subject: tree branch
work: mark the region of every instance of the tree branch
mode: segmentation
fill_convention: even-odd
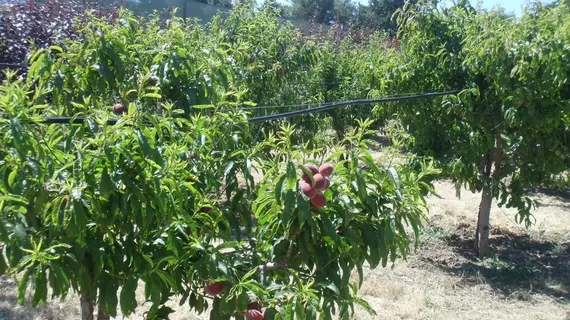
[[[502,163],[503,154],[502,139],[499,129],[497,129],[495,133],[495,138],[496,142],[494,160],[494,168],[492,176],[495,180],[499,180]]]
[[[299,254],[298,254],[294,257],[292,257],[293,250],[294,246],[294,241],[290,240],[289,248],[288,249],[285,258],[277,262],[269,262],[265,264],[258,267],[258,270],[262,272],[263,273],[281,268],[287,265],[290,261],[299,256],[301,255]]]

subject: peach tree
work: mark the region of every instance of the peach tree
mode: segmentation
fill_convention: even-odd
[[[284,319],[331,318],[334,313],[346,319],[355,303],[371,309],[357,294],[359,285],[351,283],[351,270],[359,271],[361,285],[365,261],[372,269],[408,255],[410,241],[407,226],[418,235],[424,208],[424,196],[431,190],[430,175],[436,172],[427,164],[419,174],[406,167],[382,167],[368,154],[363,135],[370,133],[365,129],[349,133],[341,149],[328,157],[336,159],[341,151],[347,160],[336,164],[325,194],[327,205],[321,208],[312,207],[300,190],[301,164],[311,152],[290,142],[295,131],[288,126],[275,134],[267,133],[259,144],[254,142],[245,114],[235,105],[232,111],[196,112],[189,118],[179,117],[170,103],[159,104],[163,114],[159,116],[141,112],[140,102],[132,102],[123,115],[113,115],[112,106],[97,108],[100,102],[96,96],[85,97],[84,120],[74,124],[45,124],[41,119],[54,110],[50,105],[38,103],[39,93],[32,94],[28,85],[20,80],[12,80],[1,86],[2,185],[0,237],[5,250],[0,261],[1,270],[18,278],[20,304],[25,301],[28,288],[32,288],[32,304],[46,303],[49,289],[52,297],[65,297],[71,290],[81,296],[82,319],[91,319],[97,304],[99,319],[131,314],[140,302],[136,300],[135,291],[140,282],[144,283],[146,299],[152,302],[147,318],[166,318],[171,309],[163,305],[176,294],[196,312],[210,311],[212,319],[259,316]],[[252,176],[255,163],[265,175],[257,186]]]
[[[124,12],[113,25],[92,17],[81,33],[82,40],[37,51],[29,57],[29,71],[25,80],[6,71],[6,80],[0,87],[0,244],[0,273],[18,278],[18,301],[24,304],[30,290],[32,306],[47,302],[49,298],[66,298],[71,291],[80,295],[82,319],[93,319],[97,307],[97,319],[131,315],[143,301],[135,295],[137,287],[144,286],[144,300],[150,302],[147,319],[166,319],[172,311],[165,303],[177,298],[197,313],[210,312],[210,319],[286,319],[347,318],[356,304],[374,312],[358,294],[365,267],[384,266],[408,255],[412,242],[417,241],[425,209],[424,197],[432,190],[431,179],[438,172],[427,162],[417,168],[406,166],[384,166],[367,151],[370,121],[362,121],[340,143],[315,147],[314,139],[302,140],[294,126],[284,125],[274,131],[249,125],[245,83],[233,80],[231,69],[226,64],[229,53],[220,48],[211,48],[216,54],[194,49],[212,45],[204,29],[183,26],[177,19],[163,29],[157,20],[145,25]],[[310,163],[334,163],[327,188],[320,188],[321,201],[311,203],[298,182],[304,177],[312,189],[320,179],[303,165]],[[57,125],[44,120],[56,116],[72,116]],[[354,269],[360,275],[355,284],[351,276]],[[153,30],[155,37],[144,36]]]
[[[487,254],[490,229],[490,212],[493,199],[501,206],[518,209],[517,221],[530,225],[532,204],[527,191],[550,181],[551,177],[565,171],[569,164],[569,115],[568,110],[570,95],[569,77],[570,70],[566,60],[570,43],[568,19],[562,19],[570,13],[569,5],[562,3],[545,9],[538,5],[526,8],[522,16],[516,19],[500,11],[479,11],[463,3],[444,8],[425,3],[402,10],[399,15],[401,50],[391,56],[379,72],[390,91],[400,92],[405,91],[422,92],[438,90],[459,89],[463,90],[460,94],[435,101],[417,101],[393,106],[392,110],[404,128],[406,145],[419,154],[437,158],[444,169],[444,173],[456,182],[458,189],[465,185],[472,191],[482,192],[478,223],[475,234],[475,249],[481,257]]]

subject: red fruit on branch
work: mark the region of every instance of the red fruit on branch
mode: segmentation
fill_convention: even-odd
[[[211,283],[211,281],[207,280],[204,284],[206,293],[213,296],[217,296],[222,292],[224,288],[223,284],[219,282],[215,283]]]
[[[324,190],[326,190],[330,187],[330,183],[331,183],[329,179],[327,178],[325,178],[325,183]]]
[[[248,310],[245,314],[245,319],[248,320],[263,320],[264,318],[264,316],[262,312],[258,310],[252,309],[253,310]]]
[[[118,114],[122,114],[127,112],[127,108],[122,104],[115,104],[113,107],[113,111]]]
[[[322,176],[327,177],[333,172],[333,168],[332,164],[328,163],[324,163],[326,164],[322,164],[319,168],[319,172]]]
[[[210,207],[201,207],[199,210],[199,211],[204,213],[208,213],[212,211],[212,208]]]
[[[327,200],[326,202],[326,198],[322,193],[318,192],[317,193],[311,200],[311,203],[314,207],[319,208],[326,206]]]
[[[310,170],[313,176],[318,173],[318,169],[315,165],[311,164],[305,164],[304,166]],[[312,180],[311,182],[311,177],[304,172],[306,171],[303,171],[302,180],[312,186],[313,184]]]
[[[261,307],[258,301],[254,301],[254,302],[249,303],[247,307],[248,310],[261,310]]]
[[[320,174],[315,174],[313,177],[315,183],[314,185],[315,189],[320,190],[324,190],[326,186],[326,182],[325,177],[324,177]]]
[[[317,192],[316,188],[313,188],[310,184],[305,182],[306,181],[300,181],[299,185],[302,192],[310,199],[312,199],[317,193]]]
[[[305,164],[304,166],[309,169],[312,173],[314,175],[318,173],[319,173],[319,169],[316,166],[312,164]]]

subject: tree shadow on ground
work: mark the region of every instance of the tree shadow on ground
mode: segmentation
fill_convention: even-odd
[[[373,141],[380,149],[392,146],[392,143],[390,139],[385,135],[381,135],[377,134],[378,135],[371,135],[369,138],[369,140]]]
[[[462,277],[465,284],[471,284],[485,282],[498,292],[502,293],[505,297],[526,300],[531,298],[531,294],[537,293],[546,295],[560,302],[570,302],[570,245],[546,241],[538,241],[525,234],[518,234],[502,229],[495,229],[491,243],[491,252],[488,258],[481,260],[475,256],[473,248],[473,241],[469,234],[461,235],[455,233],[446,235],[443,239],[450,248],[458,255],[464,257],[455,263],[436,263],[438,267],[445,271]]]
[[[5,277],[0,277],[0,320],[10,320],[15,319],[22,320],[26,320],[47,319],[45,320],[61,319],[65,317],[58,316],[57,312],[54,312],[50,306],[42,304],[35,308],[31,307],[29,299],[28,297],[25,305],[20,305],[17,300],[17,287],[12,279]],[[73,315],[67,315],[72,318],[73,318]]]
[[[558,189],[542,187],[538,187],[540,188],[536,188],[532,191],[535,193],[539,193],[554,197],[558,199],[559,201],[564,202],[570,202],[570,189]]]

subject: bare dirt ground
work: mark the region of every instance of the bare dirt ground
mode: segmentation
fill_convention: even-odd
[[[367,270],[361,293],[377,312],[377,316],[370,316],[365,311],[357,309],[353,319],[425,320],[446,319],[477,319],[486,318],[498,320],[518,319],[570,320],[570,196],[535,193],[534,198],[540,206],[533,211],[536,222],[529,230],[514,222],[516,211],[501,209],[494,205],[492,212],[492,250],[489,258],[481,261],[472,256],[472,243],[480,196],[463,190],[460,200],[450,182],[438,182],[435,188],[440,197],[433,196],[429,198],[429,220],[423,233],[421,244],[416,253],[406,261],[398,261],[393,268]],[[17,291],[13,279],[0,278],[0,320],[16,319],[31,320],[80,319],[77,296],[70,296],[64,301],[53,301],[47,305],[34,309],[29,305],[19,306],[16,301]],[[170,319],[180,320],[208,319],[207,313],[199,316],[188,312],[186,306],[179,307],[175,300],[170,305],[176,312]],[[149,306],[144,304],[143,288],[139,287],[137,297],[140,306],[136,314],[128,318],[135,320],[144,319],[144,312]]]

